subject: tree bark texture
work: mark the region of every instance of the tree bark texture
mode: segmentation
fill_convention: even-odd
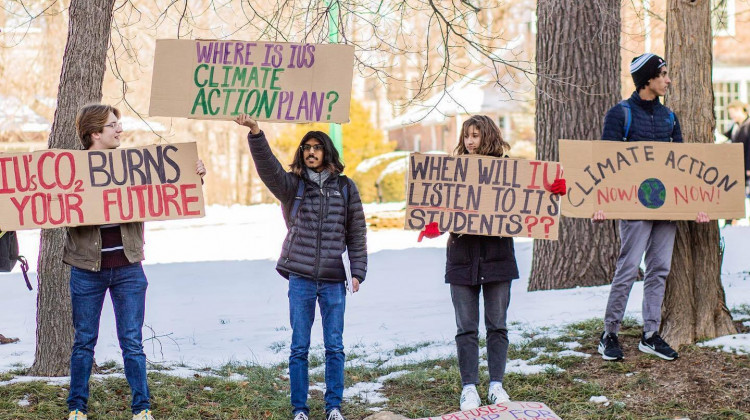
[[[555,0],[539,0],[537,4],[538,26],[536,43],[537,65],[536,114],[537,159],[551,161],[559,160],[558,139],[600,139],[605,112],[620,100],[620,0],[596,0],[592,2],[571,2]],[[544,290],[608,284],[613,276],[619,249],[619,238],[616,221],[594,225],[587,219],[560,218],[559,241],[535,240],[529,290]]]
[[[662,335],[673,347],[693,343],[701,339],[737,333],[726,305],[721,278],[722,253],[720,247],[719,229],[716,221],[704,224],[689,221],[679,221],[678,225],[670,274],[667,279],[665,299],[662,310]],[[713,111],[712,64],[712,34],[710,24],[711,0],[669,0],[667,12],[666,49],[666,61],[672,83],[667,96],[667,104],[675,113],[679,120],[685,142],[713,143],[713,133],[715,122]]]
[[[75,129],[75,119],[78,109],[85,104],[100,101],[102,97],[102,86],[106,64],[106,56],[109,43],[114,0],[73,0],[70,5],[69,16],[68,38],[64,53],[57,99],[57,104],[48,144],[50,148],[76,149],[81,147]],[[70,269],[62,262],[65,228],[42,230],[38,268],[37,324],[35,360],[29,374],[35,376],[68,376],[71,349],[74,335],[71,314],[69,287]]]

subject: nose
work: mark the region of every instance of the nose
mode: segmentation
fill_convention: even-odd
[[[666,75],[665,81],[667,85],[671,84],[671,80],[668,75],[667,77]]]

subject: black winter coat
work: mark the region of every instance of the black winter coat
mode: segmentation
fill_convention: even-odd
[[[519,278],[512,237],[504,237],[473,235],[450,233],[447,245],[447,254],[445,282],[451,284],[471,286],[494,282],[507,281]]]
[[[361,199],[355,184],[349,179],[349,198],[347,204],[338,187],[337,174],[332,174],[321,187],[308,178],[306,172],[302,175],[305,182],[305,192],[293,225],[289,230],[283,244],[281,255],[277,263],[276,270],[286,279],[292,274],[315,280],[341,282],[346,279],[341,255],[348,246],[352,276],[363,282],[367,271],[366,225]],[[285,207],[293,205],[300,177],[293,173],[285,171],[280,163],[273,154],[262,131],[256,137],[249,133],[248,140],[252,156],[261,179],[271,192]]]
[[[642,100],[636,91],[627,100],[630,105],[631,113],[631,123],[628,135],[628,141],[644,141],[683,142],[679,121],[675,115],[673,124],[671,121],[669,109],[660,103],[659,98],[650,101]],[[602,139],[622,141],[626,124],[623,106],[619,103],[608,111],[605,117]]]

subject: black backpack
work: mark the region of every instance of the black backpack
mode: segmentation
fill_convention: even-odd
[[[14,267],[17,262],[21,262],[21,267],[28,290],[33,290],[27,274],[29,268],[26,259],[22,256],[19,255],[19,248],[17,236],[15,231],[0,231],[0,272],[10,272]]]

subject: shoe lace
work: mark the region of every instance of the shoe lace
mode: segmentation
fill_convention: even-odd
[[[343,416],[338,409],[334,409],[329,412],[329,413],[327,417],[327,420],[346,420]]]
[[[605,341],[606,347],[610,347],[610,346],[619,348],[620,347],[618,335],[611,333],[606,335],[606,337]]]
[[[308,420],[308,417],[304,412],[300,412],[295,415],[294,420]]]

